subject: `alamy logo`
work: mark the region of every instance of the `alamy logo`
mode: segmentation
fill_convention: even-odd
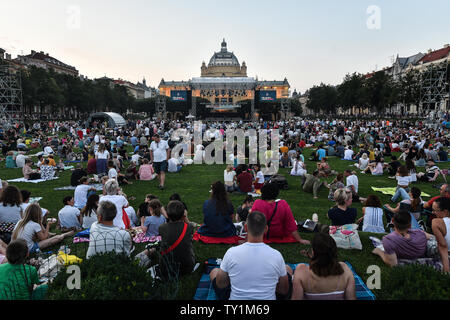
[[[371,30],[380,30],[381,28],[381,11],[380,7],[375,5],[370,5],[367,9],[366,13],[370,15],[367,20],[366,23],[368,29]]]

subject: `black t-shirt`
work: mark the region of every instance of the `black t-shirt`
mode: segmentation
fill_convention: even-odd
[[[181,275],[191,273],[195,264],[195,257],[192,240],[194,229],[194,225],[189,222],[185,235],[179,244],[171,253],[164,255],[161,264],[166,263],[171,264],[170,268],[173,270],[175,268],[174,264],[179,264]],[[171,222],[160,225],[158,231],[162,238],[161,247],[162,250],[166,250],[176,242],[182,233],[184,226],[184,222],[181,221],[177,222]],[[162,267],[161,271],[168,268]]]
[[[392,167],[392,170],[396,173],[398,169],[401,165],[401,163],[397,160],[393,161],[388,164]]]
[[[331,225],[336,226],[340,226],[348,224],[352,224],[355,223],[357,215],[357,209],[355,208],[349,208],[345,211],[342,210],[336,206],[336,207],[331,208],[328,212],[328,216],[331,221]]]

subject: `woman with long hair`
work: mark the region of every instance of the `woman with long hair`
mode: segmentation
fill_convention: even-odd
[[[366,200],[363,208],[362,209],[363,216],[357,222],[361,227],[362,232],[380,233],[386,233],[383,224],[383,214],[382,205],[380,200],[378,196],[374,195],[369,195]]]
[[[305,264],[299,264],[296,269],[294,274],[293,285],[292,300],[356,300],[356,293],[354,277],[352,272],[348,266],[343,262],[338,261],[336,242],[328,233],[315,233],[311,243],[311,252],[307,255],[310,259],[309,266]],[[292,271],[288,269],[288,272]]]
[[[234,206],[228,198],[224,183],[220,181],[216,181],[211,186],[211,195],[210,199],[206,200],[203,205],[204,223],[198,230],[199,234],[212,237],[220,237],[222,238],[236,235],[236,229],[233,223],[234,217]]]
[[[82,228],[85,229],[90,228],[90,227],[94,222],[98,221],[97,215],[97,211],[99,200],[99,195],[95,194],[91,194],[88,198],[85,207],[81,210],[82,220]]]
[[[45,229],[42,224],[42,211],[38,203],[31,203],[26,209],[24,213],[24,217],[17,223],[12,234],[12,241],[22,237],[27,243],[28,249],[31,254],[37,251],[54,245],[62,241],[66,237],[73,235],[75,231],[72,231],[51,237],[49,231],[50,227],[54,222],[51,220],[47,221]]]
[[[110,158],[109,153],[106,149],[106,148],[104,143],[100,143],[97,151],[95,154],[96,164],[97,170],[97,174],[107,173],[107,162]]]

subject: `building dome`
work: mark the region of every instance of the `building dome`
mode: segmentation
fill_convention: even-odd
[[[208,67],[215,66],[235,66],[240,67],[239,61],[236,57],[232,52],[228,52],[227,48],[227,44],[224,39],[221,46],[221,51],[219,52],[215,52],[210,61],[208,65]]]

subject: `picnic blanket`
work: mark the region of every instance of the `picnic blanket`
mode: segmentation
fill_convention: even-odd
[[[379,188],[373,187],[372,186],[372,190],[379,192],[380,192],[386,195],[390,195],[392,196],[394,195],[396,191],[396,187]],[[430,195],[422,191],[421,196],[424,197],[430,197]]]
[[[67,187],[61,187],[55,188],[53,189],[59,191],[64,190],[75,190],[76,188],[76,186],[65,186]],[[92,187],[93,187],[98,191],[102,191],[103,189],[103,185],[101,184],[91,184],[93,185],[88,185]]]
[[[46,181],[55,180],[60,178],[58,177],[53,177],[53,178],[48,180],[40,179],[32,180],[28,180],[23,177],[21,178],[14,179],[10,180],[6,180],[9,182],[21,182],[36,183],[34,184]]]
[[[148,237],[144,235],[146,234],[142,232],[140,233],[139,233],[132,239],[134,243],[142,243],[151,242],[162,241],[161,236],[156,236]],[[89,242],[90,232],[90,228],[87,229],[79,232],[74,236],[73,243],[76,243]]]
[[[210,279],[209,274],[212,269],[220,266],[221,259],[209,258],[205,263],[205,269],[202,275],[197,288],[194,298],[194,300],[217,300],[216,295],[211,283]],[[355,280],[356,296],[357,300],[376,300],[375,295],[367,287],[363,281],[360,276],[358,276],[352,266],[349,262],[345,262],[353,273]],[[294,271],[298,264],[288,264]]]
[[[205,236],[195,232],[193,236],[193,240],[202,242],[208,244],[232,244],[236,245],[246,241],[246,237],[242,236],[232,236],[224,238],[212,237]],[[297,241],[291,234],[282,238],[276,238],[264,239],[264,243],[268,244],[273,243],[281,244],[282,243],[296,243]]]

